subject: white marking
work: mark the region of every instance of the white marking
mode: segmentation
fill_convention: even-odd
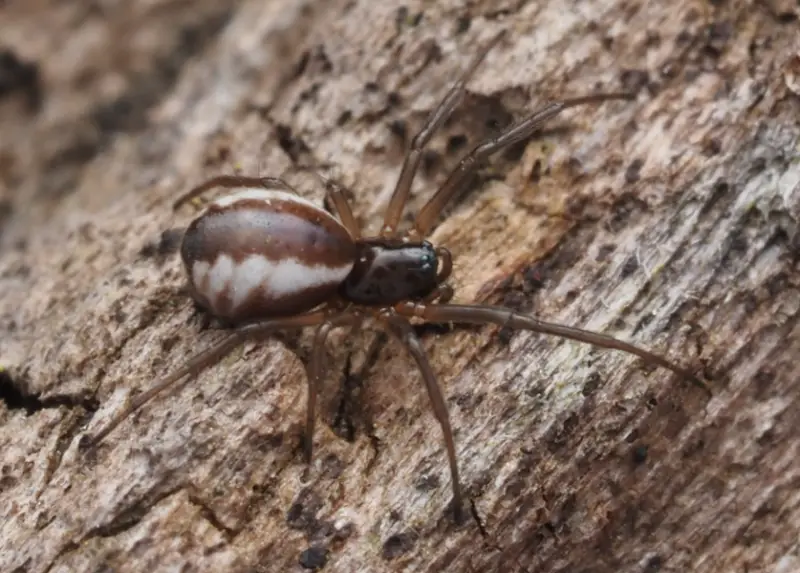
[[[262,256],[258,255],[251,255],[235,267],[232,281],[233,285],[232,292],[232,308],[236,309],[244,302],[254,289],[258,289],[262,285],[269,276],[271,264],[269,260]]]
[[[192,277],[195,288],[206,298],[213,307],[218,307],[218,297],[229,286],[233,313],[256,290],[261,289],[265,297],[278,301],[282,298],[296,294],[304,290],[328,284],[339,284],[344,280],[352,269],[353,263],[335,267],[320,265],[309,266],[296,258],[289,258],[278,261],[272,261],[260,255],[250,255],[241,263],[235,264],[229,255],[220,255],[212,266],[203,261],[195,262],[192,269]],[[207,288],[203,290],[203,281],[209,277]]]
[[[230,283],[234,275],[234,260],[228,255],[220,254],[209,271],[210,278],[208,288],[209,292],[207,294],[209,300],[213,300],[220,296],[220,295]]]
[[[208,275],[210,268],[210,263],[203,261],[195,261],[192,266],[192,282],[195,287],[199,289],[206,279]]]
[[[212,204],[221,207],[228,207],[240,201],[251,200],[258,200],[263,201],[269,204],[272,200],[292,203],[301,204],[329,217],[333,218],[329,213],[312,202],[296,194],[287,191],[275,189],[249,188],[243,188],[242,190],[226,195],[215,200]]]
[[[330,267],[322,265],[309,266],[295,258],[287,258],[276,262],[269,262],[272,266],[266,282],[267,289],[273,296],[278,297],[294,294],[303,290],[333,283],[338,284],[344,281],[352,268],[353,262],[337,267]]]

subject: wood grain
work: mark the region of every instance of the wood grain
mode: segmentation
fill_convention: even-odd
[[[324,571],[585,572],[626,571],[792,571],[800,569],[800,430],[793,417],[800,403],[800,97],[791,89],[800,46],[797,7],[790,2],[475,1],[410,2],[245,0],[227,3],[166,0],[115,7],[43,1],[5,4],[0,11],[0,35],[22,60],[38,65],[42,102],[30,109],[27,90],[7,90],[0,105],[0,313],[0,571],[297,571],[324,564]],[[412,213],[476,141],[548,100],[602,90],[634,89],[638,99],[571,110],[537,138],[498,157],[459,200],[432,238],[454,251],[457,300],[502,303],[547,319],[606,332],[662,352],[712,379],[712,399],[660,369],[646,369],[634,358],[545,337],[487,329],[426,330],[424,341],[447,396],[473,519],[458,527],[449,517],[450,487],[443,447],[418,374],[406,354],[387,341],[372,360],[364,355],[371,335],[334,337],[313,466],[306,469],[301,454],[308,335],[253,344],[121,425],[92,456],[78,450],[79,437],[100,427],[134,393],[222,335],[201,327],[184,292],[182,270],[162,232],[188,224],[193,210],[170,211],[172,199],[209,175],[236,172],[284,177],[317,202],[323,189],[303,168],[313,160],[350,189],[360,223],[377,230],[409,139],[477,48],[503,27],[510,31],[471,81],[465,104],[434,140],[413,190]]]

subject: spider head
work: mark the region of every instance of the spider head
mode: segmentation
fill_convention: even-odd
[[[405,242],[398,240],[376,239],[359,241],[356,261],[352,270],[342,285],[340,291],[341,296],[354,303],[375,306],[388,306],[407,300],[417,300],[423,298],[435,289],[439,282],[437,277],[439,262],[434,246],[429,241],[413,242]]]

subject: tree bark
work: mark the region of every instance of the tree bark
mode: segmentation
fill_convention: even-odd
[[[520,2],[212,1],[129,2],[122,7],[41,1],[0,6],[0,34],[6,49],[0,137],[0,362],[0,571],[292,571],[325,566],[324,571],[800,571],[800,425],[792,421],[800,401],[800,124],[798,7],[796,2],[626,2],[610,0]],[[375,232],[412,136],[477,50],[501,28],[509,32],[472,78],[464,103],[432,142],[412,194],[413,214],[471,146],[549,100],[599,91],[634,90],[637,99],[569,110],[538,137],[494,158],[452,208],[431,238],[454,252],[456,300],[499,303],[546,319],[609,333],[667,355],[710,379],[712,398],[662,369],[645,368],[633,357],[547,337],[491,327],[424,329],[423,338],[448,402],[471,517],[461,526],[452,521],[450,480],[439,428],[430,410],[419,373],[403,350],[382,338],[373,357],[365,351],[373,335],[339,333],[332,343],[311,468],[301,460],[309,334],[253,343],[125,421],[94,453],[78,448],[81,437],[99,429],[131,397],[222,335],[202,326],[183,290],[183,271],[165,230],[185,226],[195,213],[169,209],[176,195],[210,175],[235,172],[285,177],[316,202],[322,200],[320,185],[305,168],[315,162],[349,188],[359,223]]]

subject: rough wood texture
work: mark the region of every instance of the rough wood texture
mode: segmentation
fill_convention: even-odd
[[[0,105],[0,211],[3,225],[0,276],[0,571],[292,571],[326,562],[325,571],[783,571],[800,571],[800,427],[793,418],[800,406],[800,101],[796,80],[800,43],[797,2],[487,1],[396,2],[182,1],[107,3],[39,1],[2,3],[0,29],[7,82]],[[447,395],[463,474],[476,518],[456,527],[449,517],[450,486],[439,431],[409,358],[387,343],[359,382],[360,350],[349,366],[344,336],[331,346],[331,365],[312,469],[305,470],[300,449],[308,336],[254,344],[124,423],[93,456],[78,451],[79,437],[101,426],[129,397],[218,337],[193,318],[177,258],[161,254],[160,232],[189,222],[192,210],[170,213],[171,198],[209,174],[236,171],[285,176],[316,200],[322,195],[314,179],[296,168],[314,158],[352,189],[361,221],[375,229],[401,162],[403,146],[480,43],[504,26],[511,32],[477,73],[460,112],[436,139],[414,192],[416,208],[466,148],[501,124],[550,98],[604,89],[637,89],[638,99],[565,113],[545,136],[498,158],[433,235],[453,249],[458,299],[499,301],[550,319],[606,331],[668,354],[713,378],[713,398],[629,357],[524,333],[428,331],[424,338]]]

